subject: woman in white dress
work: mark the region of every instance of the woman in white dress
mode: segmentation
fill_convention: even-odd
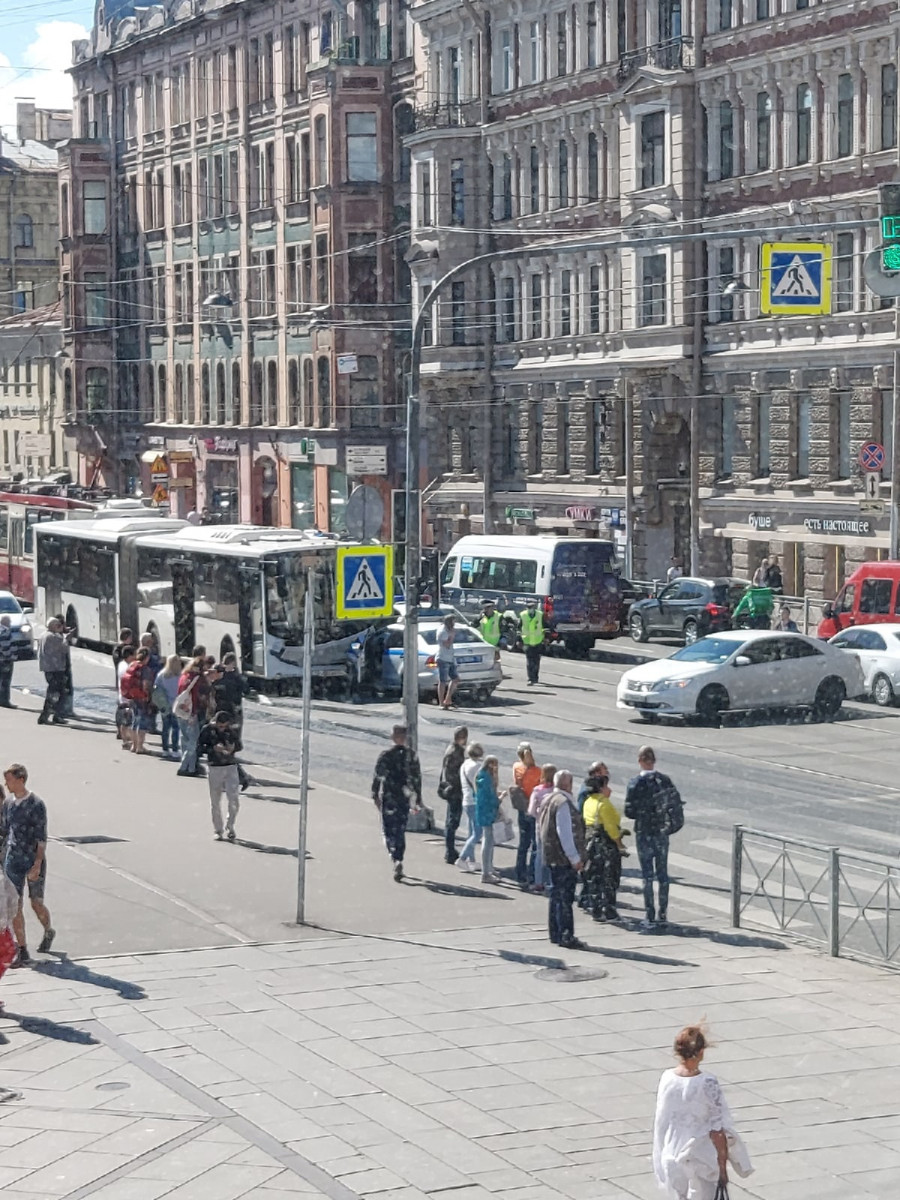
[[[717,1078],[699,1069],[708,1043],[699,1026],[688,1026],[679,1033],[673,1045],[678,1064],[663,1073],[659,1084],[654,1129],[653,1164],[657,1179],[669,1196],[682,1200],[714,1200],[719,1182],[727,1184],[729,1162],[739,1176],[750,1175],[752,1168],[745,1146],[735,1130],[732,1117]]]

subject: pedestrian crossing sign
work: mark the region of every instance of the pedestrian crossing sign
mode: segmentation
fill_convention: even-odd
[[[828,243],[799,242],[795,243],[763,243],[761,247],[760,272],[760,312],[770,315],[821,315],[831,313],[832,247]]]
[[[359,619],[366,620],[393,615],[393,546],[340,546],[337,551],[336,572],[336,614],[339,619]]]

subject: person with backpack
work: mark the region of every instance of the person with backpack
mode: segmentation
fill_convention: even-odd
[[[121,692],[132,708],[132,736],[130,748],[135,754],[144,754],[144,745],[147,734],[153,727],[153,712],[150,698],[156,673],[150,665],[150,650],[142,646],[137,651],[133,660],[128,666],[122,677]]]
[[[645,912],[642,928],[646,930],[666,925],[669,889],[667,865],[670,835],[683,827],[683,803],[677,789],[670,778],[657,770],[655,753],[651,746],[642,746],[638,754],[639,774],[628,782],[625,803],[625,816],[634,822],[635,841],[642,874]],[[658,889],[658,906],[654,901],[654,880]]]

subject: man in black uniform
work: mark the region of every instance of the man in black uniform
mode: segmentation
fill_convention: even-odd
[[[394,866],[394,878],[397,883],[402,881],[405,850],[405,835],[411,800],[421,806],[421,772],[418,758],[407,746],[407,728],[403,725],[394,725],[392,733],[393,747],[382,753],[376,763],[372,786],[373,799],[381,815],[384,840]]]

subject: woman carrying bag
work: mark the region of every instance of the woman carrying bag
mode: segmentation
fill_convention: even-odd
[[[499,814],[500,806],[498,787],[499,773],[498,759],[494,756],[487,756],[475,779],[475,824],[482,829],[482,882],[494,884],[501,882],[500,878],[493,870],[494,832],[493,826]]]
[[[687,1026],[676,1036],[674,1047],[677,1065],[663,1073],[659,1084],[654,1128],[653,1165],[656,1178],[673,1200],[728,1200],[728,1164],[732,1165],[739,1176],[746,1177],[753,1169],[745,1146],[738,1134],[718,1080],[700,1069],[708,1043],[700,1026]]]

